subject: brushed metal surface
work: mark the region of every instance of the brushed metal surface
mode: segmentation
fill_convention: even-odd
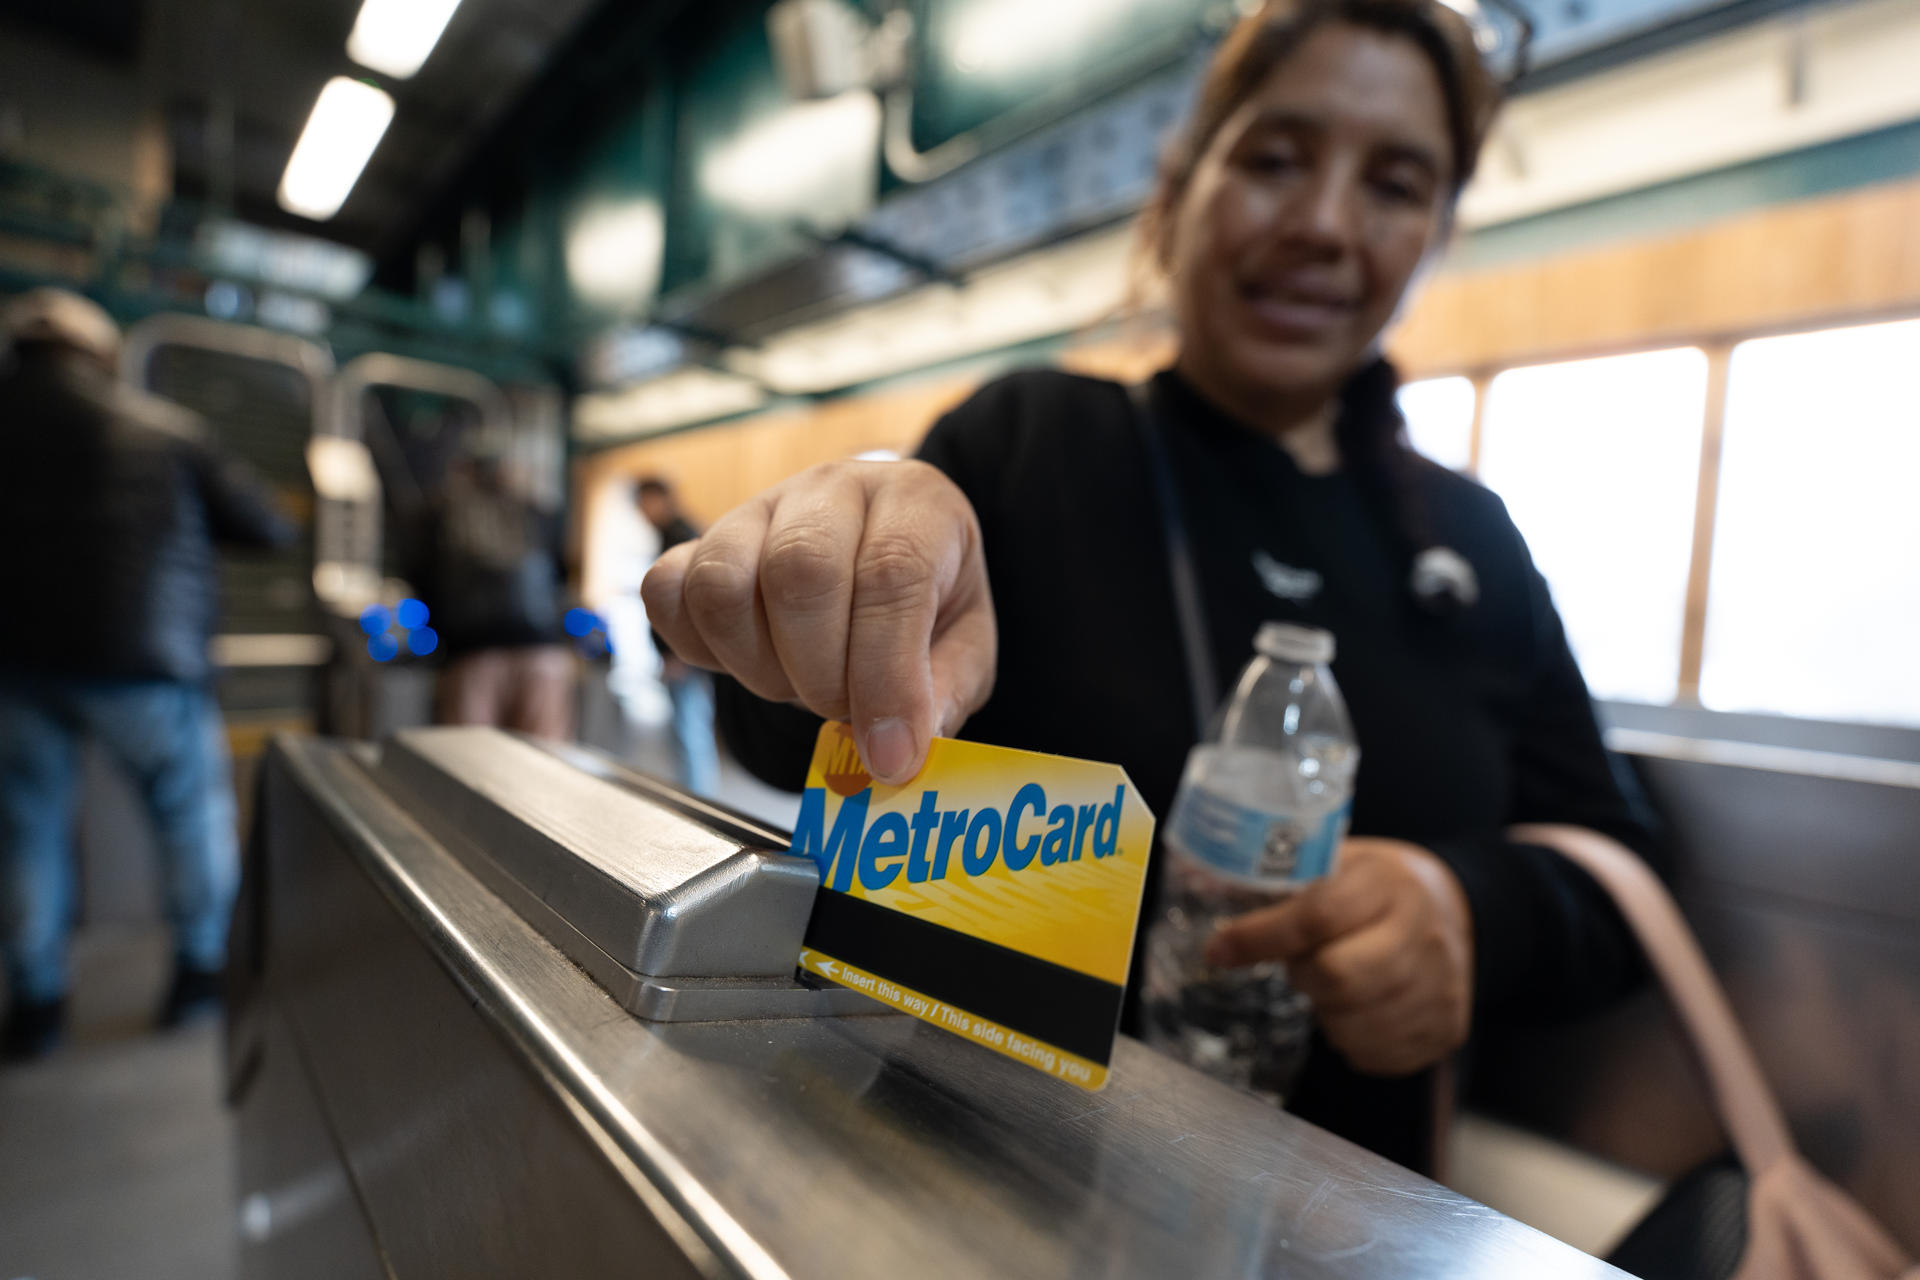
[[[384,1280],[389,1274],[325,1120],[310,1075],[283,1017],[264,1013],[262,1069],[238,1106],[238,1209],[240,1273],[245,1280]]]
[[[517,884],[627,970],[650,977],[791,977],[819,879],[811,861],[744,844],[620,787],[582,772],[528,743],[490,728],[408,729],[383,746],[379,772],[382,782],[420,801],[417,810],[435,832],[469,839]]]
[[[282,810],[299,805],[303,817],[279,828],[275,998],[290,1003],[396,1275],[480,1274],[404,1264],[429,1255],[393,1236],[536,1229],[535,1211],[564,1216],[569,1240],[647,1221],[701,1272],[762,1277],[1002,1276],[1597,1277],[1622,1273],[1322,1131],[1215,1084],[1129,1040],[1119,1044],[1108,1089],[1088,1095],[906,1017],[656,1024],[636,1020],[473,876],[364,771],[326,744],[281,740],[273,750]],[[587,1136],[632,1195],[612,1210],[599,1195],[520,1202],[521,1189],[556,1182],[538,1163],[567,1146],[538,1128],[560,1122]],[[458,1150],[501,1185],[494,1227],[478,1226],[441,1203],[439,1160]],[[445,1139],[491,1122],[487,1101],[497,1092],[515,1097],[515,1143],[468,1150]],[[524,1251],[483,1274],[599,1275],[590,1269],[517,1270]],[[515,1080],[556,1100],[542,1109],[519,1097]],[[455,1009],[489,1030],[484,1044],[467,1032]]]
[[[710,1252],[671,1210],[652,1214],[638,1187],[660,1200],[591,1126],[580,1123],[575,1102],[501,1036],[499,1024],[475,1006],[476,992],[459,981],[345,848],[338,830],[288,776],[269,779],[270,948],[264,992],[310,1074],[312,1096],[389,1275],[403,1278],[603,1280],[640,1275],[670,1278],[722,1274]],[[285,1260],[284,1250],[253,1274],[263,1280],[328,1273],[321,1254]],[[269,1044],[260,1078],[283,1071],[290,1055]],[[520,936],[562,967],[567,963],[523,930]]]
[[[1857,754],[1718,739],[1703,739],[1636,729],[1615,727],[1606,731],[1605,740],[1609,751],[1655,759],[1715,765],[1803,777],[1850,781],[1920,790],[1920,763]]]
[[[622,1007],[641,1017],[656,1021],[687,1021],[856,1015],[893,1011],[857,991],[839,987],[802,985],[791,974],[784,977],[658,977],[634,973],[512,877],[471,838],[424,815],[416,815],[465,868],[536,928],[544,937],[593,977]],[[797,932],[792,939],[792,953],[797,957],[802,941]]]
[[[783,850],[790,846],[791,834],[756,817],[710,799],[685,792],[663,780],[630,767],[597,750],[585,746],[552,740],[531,740],[531,744],[593,777],[606,780],[686,815],[705,826],[749,846]]]

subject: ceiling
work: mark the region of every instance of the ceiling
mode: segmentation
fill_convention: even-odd
[[[361,0],[0,0],[0,21],[29,25],[101,64],[117,66],[166,120],[175,196],[228,209],[247,221],[314,232],[365,250],[383,264],[383,281],[411,280],[414,246],[433,239],[455,252],[463,210],[512,201],[529,157],[549,150],[603,111],[594,94],[630,89],[645,51],[684,33],[678,19],[718,21],[721,13],[754,9],[763,0],[464,0],[425,67],[408,81],[380,81],[397,99],[396,118],[341,212],[321,225],[279,211],[274,196],[288,157],[322,84],[337,74],[375,77],[349,62],[344,47]],[[1596,54],[1622,54],[1642,36],[1808,3],[1812,0],[1522,0],[1541,29],[1536,53],[1557,75],[1576,75]]]
[[[226,205],[245,220],[312,231],[381,255],[414,229],[423,210],[507,115],[600,0],[464,0],[423,69],[405,82],[387,80],[352,64],[344,50],[360,0],[0,0],[0,16],[26,24],[90,56],[122,64],[141,81],[141,97],[164,112],[173,158],[175,196]],[[322,225],[279,211],[274,197],[288,157],[322,85],[341,73],[380,82],[397,100],[395,119],[341,212]]]

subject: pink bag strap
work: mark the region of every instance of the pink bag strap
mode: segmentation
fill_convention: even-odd
[[[1743,1167],[1755,1178],[1793,1152],[1793,1142],[1782,1114],[1721,987],[1673,899],[1646,863],[1619,843],[1590,830],[1574,826],[1538,824],[1515,827],[1508,833],[1513,840],[1553,848],[1586,870],[1613,899],[1644,950],[1697,1053],[1719,1115]]]
[[[1749,1246],[1739,1274],[1742,1280],[1778,1277],[1920,1277],[1920,1271],[1857,1203],[1806,1165],[1795,1147],[1782,1112],[1721,987],[1671,895],[1647,865],[1623,845],[1588,829],[1565,825],[1531,824],[1511,828],[1508,836],[1520,842],[1551,847],[1585,869],[1613,899],[1643,948],[1695,1050],[1724,1129],[1750,1180]]]

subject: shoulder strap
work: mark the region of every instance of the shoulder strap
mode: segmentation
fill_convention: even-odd
[[[1174,475],[1147,383],[1129,383],[1126,388],[1133,408],[1132,418],[1139,437],[1156,500],[1165,543],[1197,737],[1204,740],[1209,720],[1220,696],[1207,624],[1201,601],[1196,570]]]
[[[1748,1242],[1737,1280],[1920,1280],[1920,1268],[1857,1202],[1807,1165],[1796,1148],[1782,1111],[1726,996],[1677,905],[1648,866],[1623,846],[1589,829],[1557,824],[1528,824],[1508,829],[1511,840],[1551,847],[1588,872],[1617,905],[1661,983],[1702,1068],[1720,1120],[1751,1182],[1748,1210]]]

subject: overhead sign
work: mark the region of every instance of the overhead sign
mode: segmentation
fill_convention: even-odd
[[[863,769],[848,725],[828,723],[818,738],[794,834],[793,853],[813,858],[823,879],[800,959],[800,967],[1084,1088],[1105,1084],[1141,905],[1155,819],[1117,766],[936,738],[921,773],[904,786],[877,785]]]

